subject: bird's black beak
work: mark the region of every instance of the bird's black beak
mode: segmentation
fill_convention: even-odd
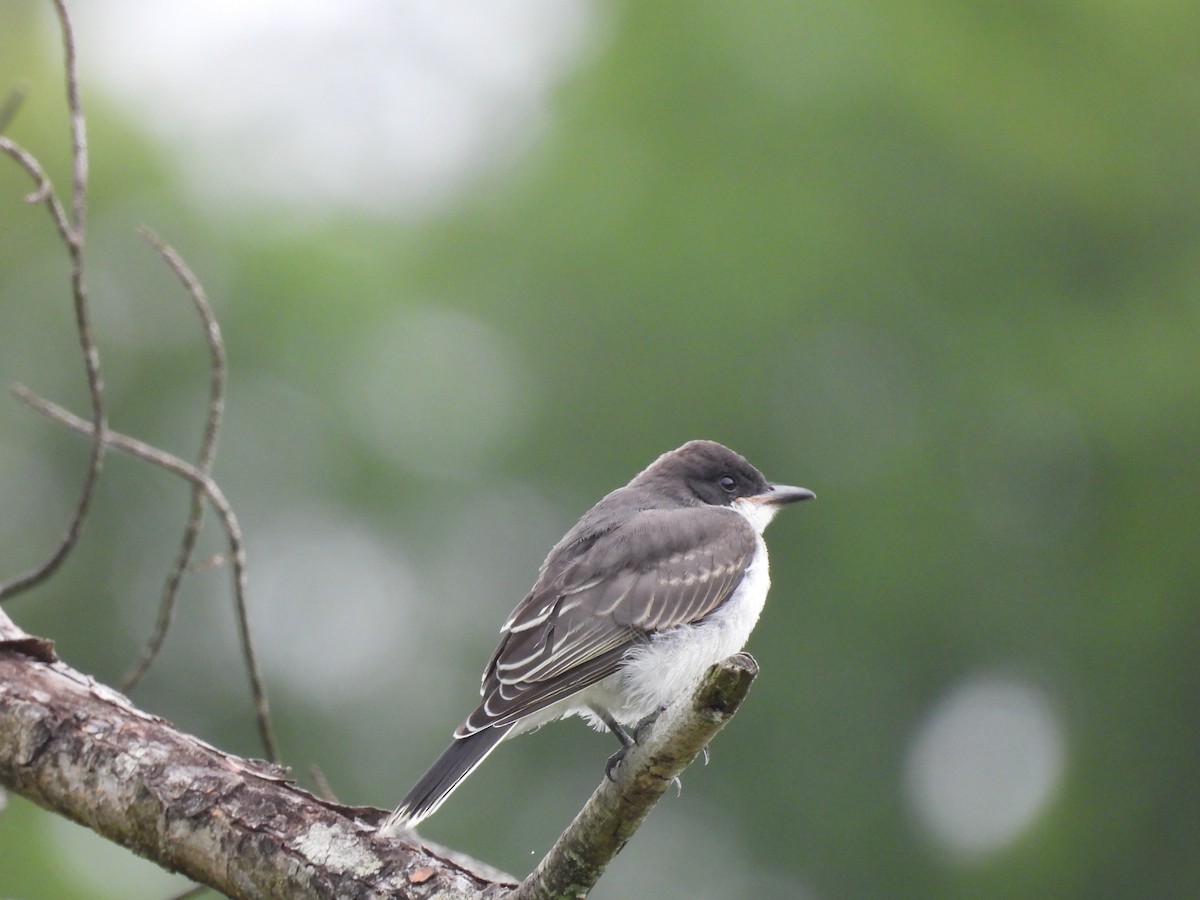
[[[757,502],[776,506],[780,506],[796,502],[813,499],[817,496],[811,491],[805,488],[778,484],[771,484],[768,491],[750,498]]]

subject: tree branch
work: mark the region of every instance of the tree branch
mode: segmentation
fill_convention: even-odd
[[[423,844],[376,838],[375,829],[385,812],[324,802],[294,785],[286,768],[225,753],[136,708],[122,695],[56,660],[50,642],[24,634],[0,610],[0,783],[38,804],[79,823],[149,859],[236,898],[288,897],[339,898],[381,896],[462,899],[505,895],[516,882],[501,873],[459,856],[453,862]]]
[[[88,158],[85,119],[80,101],[74,37],[64,0],[53,0],[62,33],[68,114],[70,122],[72,154],[72,202],[70,218],[55,193],[51,182],[35,156],[0,134],[0,151],[14,159],[34,180],[36,188],[25,200],[32,204],[45,203],[70,258],[70,277],[78,340],[83,358],[92,412],[93,437],[90,445],[88,466],[74,511],[63,536],[48,558],[37,566],[0,585],[0,602],[37,585],[55,573],[75,546],[90,508],[102,467],[107,426],[107,412],[99,352],[93,335],[84,270],[84,249],[86,238]]]
[[[604,779],[577,816],[540,863],[508,900],[578,900],[589,892],[614,856],[621,850],[671,784],[733,716],[758,673],[757,662],[748,654],[738,653],[711,667],[691,696],[681,696],[667,706],[617,768],[614,780]]]
[[[240,527],[231,505],[217,484],[209,475],[175,456],[136,439],[107,429],[103,439],[105,444],[163,468],[187,480],[203,494],[213,506],[226,532],[233,572],[235,613],[255,711],[257,725],[266,756],[273,762],[280,761],[270,719],[268,697],[258,664],[248,620],[246,600],[246,556]],[[37,411],[81,435],[93,437],[91,423],[40,397],[23,385],[17,383],[12,389],[14,394]]]
[[[196,467],[197,471],[206,476],[211,476],[224,407],[227,361],[225,349],[219,326],[202,285],[176,251],[147,227],[139,230],[143,238],[157,251],[184,288],[195,308],[203,326],[210,357],[210,378],[208,412]],[[203,522],[205,493],[202,485],[193,483],[189,514],[174,563],[166,579],[153,632],[139,658],[120,684],[120,689],[127,693],[132,691],[157,659],[170,628],[180,585],[190,564]],[[243,609],[239,607],[239,629],[242,634],[248,633]],[[247,666],[256,671],[257,667],[251,650]],[[273,748],[269,742],[267,750],[268,757],[274,759]]]
[[[297,787],[284,767],[227,754],[134,707],[126,697],[57,661],[51,642],[25,634],[0,609],[0,784],[162,865],[234,897],[430,897],[446,900],[577,900],[587,893],[670,785],[732,717],[757,674],[757,663],[740,653],[711,668],[696,690],[670,704],[631,750],[610,781],[607,776],[551,850],[520,886],[509,876],[467,856],[417,838],[381,839],[375,832],[386,811],[324,801]]]
[[[14,160],[35,182],[35,190],[25,198],[28,203],[46,205],[68,255],[77,331],[86,370],[92,414],[88,428],[76,428],[90,440],[89,464],[74,513],[56,548],[42,564],[0,585],[0,602],[45,581],[57,570],[75,546],[94,497],[106,447],[112,442],[108,428],[105,395],[98,350],[92,332],[84,272],[84,249],[86,240],[88,156],[85,118],[80,98],[74,33],[64,0],[51,0],[59,20],[63,46],[67,105],[71,135],[72,201],[70,216],[60,201],[49,178],[36,157],[1,133],[0,151]],[[224,403],[226,360],[220,329],[200,283],[176,251],[146,228],[141,232],[182,284],[200,316],[211,357],[210,397],[201,449],[195,470],[206,484],[194,478],[190,510],[174,565],[167,577],[155,626],[146,648],[125,681],[125,690],[132,689],[156,659],[170,626],[179,585],[188,567],[201,528],[206,495],[218,509],[230,541],[235,583],[234,607],[261,737],[268,758],[279,760],[270,722],[267,697],[254,652],[245,604],[245,555],[236,520],[210,479]],[[0,108],[0,133],[20,106],[25,90],[13,90]],[[138,443],[138,448],[172,471],[175,458]]]

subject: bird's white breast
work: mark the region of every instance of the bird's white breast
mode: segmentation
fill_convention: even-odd
[[[682,693],[691,690],[710,666],[743,649],[764,607],[770,584],[768,552],[761,534],[779,508],[774,505],[739,498],[730,507],[745,518],[756,530],[756,552],[739,585],[725,603],[699,623],[679,626],[649,635],[647,641],[631,646],[617,672],[522,720],[510,734],[524,733],[563,716],[580,715],[593,727],[603,731],[606,727],[592,710],[593,706],[606,710],[619,722],[629,726],[654,713]]]
[[[691,689],[709,667],[742,649],[747,641],[762,611],[770,584],[767,551],[760,535],[753,563],[729,599],[705,619],[697,624],[681,626],[651,635],[648,642],[632,647],[617,674],[606,680],[607,706],[619,721],[630,724],[654,712],[680,694]]]

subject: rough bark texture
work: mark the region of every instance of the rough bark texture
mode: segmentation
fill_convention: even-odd
[[[326,802],[293,785],[285,768],[227,754],[134,707],[126,697],[57,660],[51,642],[24,634],[0,609],[0,783],[49,810],[72,819],[136,853],[235,898],[438,898],[442,900],[577,900],[587,893],[668,787],[734,714],[758,671],[753,658],[740,653],[711,668],[696,690],[669,705],[629,752],[611,780],[606,778],[546,857],[518,888],[514,879],[467,856],[411,836],[383,840],[374,833],[385,811]]]
[[[71,818],[135,852],[235,898],[329,897],[472,898],[508,893],[514,882],[479,864],[477,872],[441,857],[419,843],[377,839],[373,833],[383,811],[342,806],[325,802],[292,785],[284,768],[227,754],[136,708],[122,695],[54,659],[51,643],[22,633],[9,622],[0,622],[0,783],[49,810]]]

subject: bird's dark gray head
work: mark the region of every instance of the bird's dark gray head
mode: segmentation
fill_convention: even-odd
[[[774,508],[792,502],[813,498],[812,491],[769,483],[761,472],[738,453],[716,442],[705,440],[693,440],[661,456],[631,482],[630,487],[641,486],[688,503],[729,507],[738,501]]]

